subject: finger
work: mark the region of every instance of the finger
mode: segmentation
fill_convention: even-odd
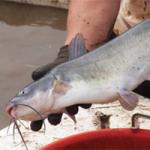
[[[31,130],[34,131],[38,131],[42,128],[43,120],[40,120],[36,121],[32,121],[30,125]]]
[[[78,105],[71,105],[73,106],[66,107],[67,112],[71,115],[74,115],[78,113]]]
[[[134,88],[134,92],[136,92],[136,93],[145,97],[150,98],[150,81],[144,81],[143,83],[139,85],[135,90]]]
[[[52,69],[55,65],[56,64],[50,63],[52,64],[48,64],[38,68],[34,71],[33,71],[32,75],[32,79],[35,81],[41,78]]]
[[[34,71],[33,71],[32,75],[32,79],[35,81],[41,78],[52,69],[58,65],[67,61],[68,61],[68,54],[69,56],[68,51],[68,46],[66,45],[62,47],[61,47],[57,57],[54,61],[46,65],[42,66],[38,68]]]
[[[80,104],[77,106],[83,107],[81,108],[87,109],[91,107],[93,105],[91,104]]]
[[[53,125],[57,125],[61,122],[62,114],[63,113],[57,113],[59,114],[55,113],[57,114],[52,114],[48,115],[48,119],[49,123]]]

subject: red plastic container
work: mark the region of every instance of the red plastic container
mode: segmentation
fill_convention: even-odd
[[[52,143],[42,148],[41,150],[150,150],[150,130],[138,129],[104,129],[106,130],[102,130],[86,132],[68,137]]]

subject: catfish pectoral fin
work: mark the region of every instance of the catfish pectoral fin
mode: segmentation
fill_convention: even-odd
[[[138,98],[136,94],[132,92],[128,91],[124,89],[122,89],[122,91],[121,89],[119,93],[118,91],[119,97],[119,101],[123,108],[125,108],[125,109],[130,111],[134,109],[137,105],[139,99]]]
[[[65,94],[71,87],[69,84],[64,82],[65,81],[55,80],[53,92],[61,95],[61,94]]]

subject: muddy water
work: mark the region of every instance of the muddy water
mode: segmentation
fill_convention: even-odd
[[[66,18],[67,12],[63,10],[56,9],[47,7],[31,6],[18,4],[14,3],[8,3],[0,2],[0,129],[8,124],[8,117],[4,111],[5,106],[8,101],[11,97],[15,95],[18,90],[31,81],[31,74],[34,69],[42,65],[52,61],[56,57],[59,47],[62,46],[64,41],[66,32],[65,31]]]

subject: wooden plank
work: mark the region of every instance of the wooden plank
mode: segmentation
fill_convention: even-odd
[[[77,118],[77,122],[76,127],[74,124],[71,119],[64,115],[61,124],[57,125],[58,126],[53,126],[46,122],[46,130],[44,134],[43,130],[42,130],[38,132],[32,132],[29,127],[29,122],[23,122],[28,128],[23,127],[20,123],[20,128],[23,134],[25,140],[29,148],[29,150],[36,150],[43,146],[44,145],[49,143],[60,139],[69,135],[71,135],[86,131],[100,129],[99,127],[101,123],[99,119],[98,112],[101,112],[107,115],[112,115],[110,118],[110,128],[124,128],[131,127],[131,116],[135,113],[141,113],[145,114],[150,115],[150,110],[149,112],[150,104],[150,100],[148,99],[141,99],[139,104],[135,109],[134,111],[127,111],[120,107],[118,102],[110,103],[112,104],[102,105],[93,105],[91,109],[86,110],[81,108],[79,112],[76,116]],[[25,149],[24,144],[23,144],[17,131],[16,132],[15,140],[13,141],[12,131],[13,125],[11,125],[9,132],[7,136],[7,130],[8,126],[0,131],[0,148],[3,150],[21,150]],[[150,129],[150,120],[142,119],[140,119],[140,126],[141,128]]]

